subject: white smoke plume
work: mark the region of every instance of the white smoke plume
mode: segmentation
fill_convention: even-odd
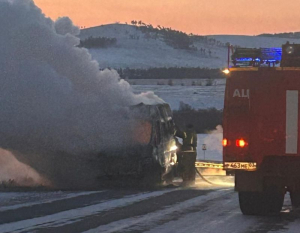
[[[31,166],[40,172],[44,172],[43,168],[54,166],[62,169],[69,164],[63,154],[83,156],[87,154],[100,152],[104,147],[115,147],[128,143],[126,135],[134,128],[134,121],[130,122],[124,120],[130,105],[141,103],[152,104],[163,101],[152,93],[134,95],[129,84],[120,78],[116,71],[105,70],[100,72],[98,63],[92,60],[91,56],[86,49],[77,47],[80,40],[71,34],[77,34],[77,29],[68,18],[61,18],[54,22],[45,16],[32,0],[0,0],[0,92],[0,147],[12,151],[19,160]],[[64,165],[60,160],[64,160]]]
[[[222,145],[223,133],[223,129],[221,125],[217,125],[219,126],[216,126],[216,130],[215,130],[208,132],[208,136],[206,138],[205,136],[204,143],[208,146],[206,147],[211,149],[209,150],[214,150],[219,152],[222,153],[223,149]]]
[[[80,34],[80,29],[76,26],[74,26],[70,18],[66,17],[60,17],[55,21],[55,25],[54,23],[56,33],[60,34],[61,35],[66,35],[68,33],[75,36]]]

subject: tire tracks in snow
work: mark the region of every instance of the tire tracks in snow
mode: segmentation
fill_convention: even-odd
[[[206,212],[210,207],[210,202],[225,198],[233,194],[233,189],[220,190],[211,190],[196,197],[190,196],[190,198],[184,201],[176,202],[171,205],[167,205],[162,208],[144,215],[139,215],[117,221],[104,225],[98,227],[87,231],[84,233],[111,232],[144,232],[151,229],[169,222],[174,221],[187,214],[195,212]],[[181,229],[176,228],[170,232],[177,232]],[[152,232],[160,232],[155,230]]]
[[[88,196],[84,198],[87,198],[83,201],[90,204],[78,208],[78,206],[82,206],[83,203],[78,202],[78,199],[74,200],[76,203],[72,203],[74,208],[69,209],[61,212],[60,206],[55,206],[59,209],[52,209],[55,213],[39,216],[32,218],[30,216],[26,216],[26,214],[31,212],[22,213],[24,214],[20,217],[25,220],[15,221],[10,220],[10,223],[7,223],[0,225],[0,232],[15,232],[13,233],[21,232],[25,232],[40,231],[43,229],[60,227],[66,225],[80,221],[88,216],[92,216],[97,214],[100,212],[107,212],[113,209],[118,208],[129,205],[136,202],[147,199],[162,195],[168,192],[175,191],[173,190],[169,190],[149,192],[125,191],[123,192],[135,192],[135,194],[124,196],[121,191],[111,190],[106,192],[106,198],[97,197],[98,204],[92,204]],[[47,209],[52,203],[40,205],[38,209],[34,209],[38,212],[41,211],[48,211]],[[63,231],[55,230],[52,232],[73,232],[71,231]],[[14,214],[19,213],[20,209],[16,209]],[[3,212],[3,216],[8,213],[9,211]],[[35,211],[34,215],[39,215]],[[61,200],[59,204],[63,204]]]

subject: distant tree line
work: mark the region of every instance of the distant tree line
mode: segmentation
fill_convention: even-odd
[[[86,39],[80,41],[79,47],[92,48],[105,48],[114,46],[116,44],[117,40],[116,38],[98,37],[93,37],[91,36]]]
[[[213,69],[196,67],[196,68],[190,67],[192,68],[186,67],[171,67],[169,68],[164,67],[160,68],[138,69],[128,69],[130,68],[122,69],[123,68],[117,69],[117,70],[121,78],[126,79],[217,79],[224,78],[225,76],[223,72],[222,73],[220,69]]]
[[[266,33],[258,35],[258,36],[265,37],[272,37],[287,38],[298,38],[296,39],[300,38],[300,32],[286,32],[284,33],[278,33],[270,34]]]
[[[172,30],[167,33],[165,33],[164,38],[165,43],[176,49],[195,50],[196,48],[197,47],[193,46],[193,43],[190,37],[186,34],[185,33],[173,30]]]
[[[180,104],[180,108],[177,110],[173,110],[173,118],[176,125],[179,129],[184,130],[187,124],[193,124],[195,129],[197,133],[205,133],[208,131],[213,130],[215,129],[217,125],[222,125],[223,114],[223,110],[219,110],[215,108],[203,109],[194,109],[189,105],[182,102]]]
[[[216,40],[217,39],[207,37],[205,36],[195,35],[191,33],[187,34],[181,31],[175,30],[170,27],[164,27],[159,25],[155,27],[151,24],[147,24],[140,20],[139,21],[135,20],[132,20],[131,23],[134,27],[135,26],[144,33],[147,38],[151,38],[156,39],[159,37],[163,38],[166,43],[176,49],[197,50],[197,47],[192,43],[196,42],[200,42],[205,43],[209,45],[222,47],[226,47],[226,43],[221,42]]]

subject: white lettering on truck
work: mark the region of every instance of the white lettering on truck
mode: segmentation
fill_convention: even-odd
[[[249,89],[244,89],[238,90],[240,89],[235,89],[233,94],[233,98],[234,97],[249,98],[250,95],[248,94],[250,93]]]

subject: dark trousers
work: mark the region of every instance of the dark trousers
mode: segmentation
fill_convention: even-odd
[[[185,181],[194,181],[195,179],[196,174],[195,171],[195,167],[196,157],[197,155],[196,151],[182,151],[179,156],[178,166],[179,170],[179,172],[184,182]]]

